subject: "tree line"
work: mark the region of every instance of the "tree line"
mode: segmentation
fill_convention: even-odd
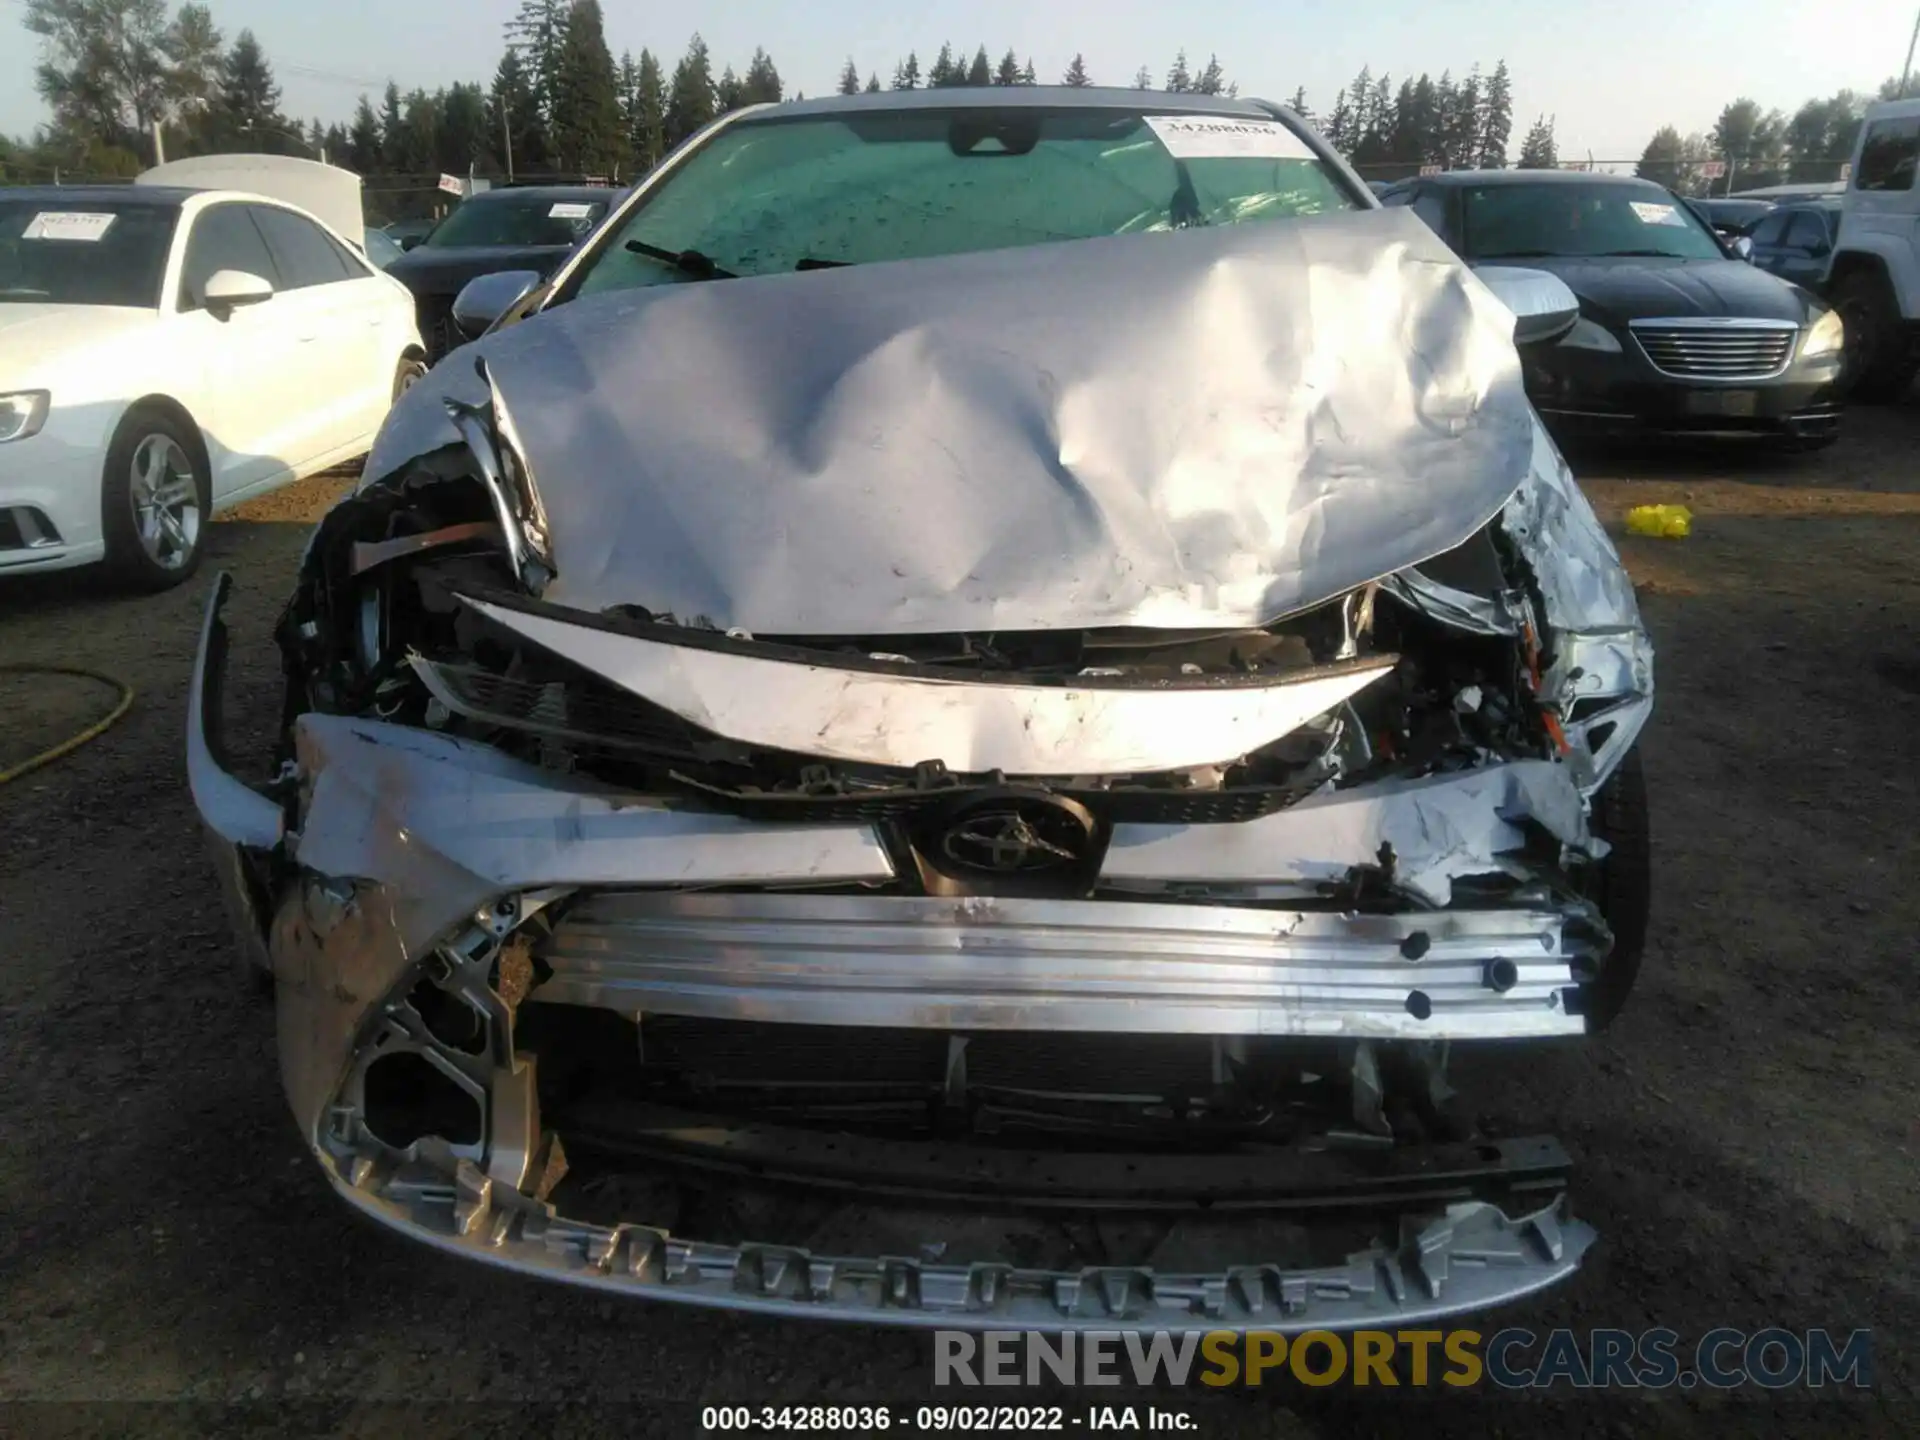
[[[1764,109],[1752,98],[1740,97],[1722,109],[1710,133],[1681,134],[1675,126],[1662,126],[1650,139],[1636,167],[1636,173],[1684,194],[1698,195],[1787,184],[1836,182],[1853,152],[1866,107],[1871,101],[1904,98],[1900,78],[1890,78],[1871,96],[1846,88],[1829,97],[1808,99],[1790,117],[1777,109]],[[1706,176],[1709,161],[1722,161],[1726,173],[1717,180]],[[1920,93],[1920,81],[1909,81],[1904,94]]]
[[[650,49],[612,55],[599,0],[524,0],[505,29],[503,53],[490,81],[405,90],[391,81],[379,98],[363,95],[349,120],[302,122],[284,113],[280,87],[257,37],[244,29],[228,44],[206,5],[186,2],[170,13],[168,0],[26,0],[25,26],[44,43],[35,86],[54,118],[32,143],[0,142],[0,172],[64,169],[98,175],[129,175],[151,163],[156,128],[169,157],[233,150],[324,155],[365,175],[563,174],[631,179],[717,116],[745,105],[788,98],[789,91],[771,55],[758,48],[743,67],[718,65],[698,33],[671,67]],[[1366,70],[1338,94],[1322,125],[1334,144],[1367,170],[1505,163],[1511,118],[1510,76],[1503,61],[1484,80],[1477,65],[1462,82],[1422,75],[1397,87]],[[839,92],[1040,84],[1034,60],[1009,48],[995,61],[984,43],[968,53],[945,42],[924,67],[917,51],[900,58],[886,81],[847,62],[837,79]],[[1129,82],[1133,89],[1230,96],[1239,92],[1215,53],[1196,64],[1183,49],[1161,76],[1142,65]],[[1553,164],[1550,122],[1542,121],[1522,155],[1523,163]],[[1098,83],[1077,53],[1057,81],[1076,88]],[[1297,91],[1293,107],[1312,120],[1304,91]]]

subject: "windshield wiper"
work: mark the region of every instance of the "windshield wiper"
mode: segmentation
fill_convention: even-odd
[[[625,242],[625,250],[659,261],[699,280],[738,278],[735,273],[720,267],[708,256],[696,250],[673,251],[638,239],[630,239]]]
[[[807,271],[838,268],[845,268],[852,262],[847,262],[806,256],[801,258],[795,265],[795,271]]]
[[[1520,249],[1501,252],[1486,252],[1477,254],[1472,258],[1478,261],[1530,258],[1547,258],[1556,256],[1559,252],[1543,249]]]
[[[1678,259],[1687,258],[1663,250],[1648,248],[1624,249],[1598,253],[1595,258],[1674,258]]]

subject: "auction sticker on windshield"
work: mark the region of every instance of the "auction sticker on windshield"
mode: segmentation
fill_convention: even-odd
[[[101,240],[117,217],[111,213],[61,212],[38,212],[28,224],[21,237],[26,240],[97,242]]]
[[[1630,202],[1632,210],[1643,223],[1679,226],[1684,226],[1685,222],[1674,205],[1658,203]]]
[[[578,202],[557,202],[550,207],[549,218],[569,220],[583,220],[592,218],[593,208],[591,204]]]
[[[1313,159],[1313,152],[1299,137],[1278,121],[1210,116],[1146,116],[1145,121],[1167,151],[1176,159],[1224,158]]]

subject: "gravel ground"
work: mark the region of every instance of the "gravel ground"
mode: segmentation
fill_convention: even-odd
[[[1698,516],[1691,540],[1623,542],[1659,646],[1661,704],[1644,743],[1655,811],[1656,893],[1651,951],[1634,1005],[1599,1041],[1477,1055],[1464,1077],[1480,1108],[1514,1130],[1558,1133],[1581,1161],[1575,1202],[1603,1238],[1574,1282],[1488,1319],[1489,1325],[1671,1327],[1690,1340],[1716,1326],[1873,1328],[1875,1394],[1545,1398],[1300,1390],[1153,1397],[1196,1414],[1200,1433],[1319,1436],[1380,1428],[1439,1434],[1679,1435],[1913,1431],[1917,1355],[1902,1321],[1920,1302],[1915,1155],[1920,771],[1920,408],[1855,412],[1844,442],[1822,456],[1784,460],[1742,446],[1581,454],[1576,464],[1610,523],[1637,501],[1683,501]],[[698,1429],[701,1403],[926,1401],[930,1342],[896,1333],[746,1321],[611,1302],[459,1266],[360,1225],[335,1204],[304,1157],[278,1095],[269,1010],[243,997],[181,772],[185,687],[204,582],[158,598],[127,599],[84,579],[0,583],[0,662],[93,666],[137,687],[136,708],[118,728],[60,764],[0,790],[0,1080],[11,1099],[0,1177],[0,1427],[22,1433],[682,1433]],[[279,690],[268,634],[312,518],[344,481],[323,476],[215,526],[210,564],[237,572],[230,713],[239,746],[268,744]],[[0,768],[83,725],[113,698],[91,682],[0,679]]]

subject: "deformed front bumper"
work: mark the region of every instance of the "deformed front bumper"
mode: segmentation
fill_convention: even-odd
[[[1482,1308],[1551,1285],[1576,1269],[1594,1233],[1567,1216],[1564,1157],[1553,1142],[1266,1157],[1223,1204],[1201,1156],[1157,1192],[1071,1190],[1067,1207],[1182,1212],[1170,1233],[1118,1264],[1084,1257],[1021,1264],[1023,1218],[974,1222],[1019,1185],[957,1195],[950,1178],[899,1184],[911,1223],[850,1222],[845,1245],[678,1238],[654,1223],[571,1215],[552,1198],[566,1162],[542,1114],[536,1057],[514,1042],[524,1002],[614,1012],[898,1030],[1332,1038],[1342,1044],[1578,1034],[1578,971],[1609,943],[1590,906],[1546,898],[1484,910],[1448,904],[1454,881],[1506,870],[1529,839],[1590,846],[1576,787],[1559,767],[1518,765],[1322,797],[1244,826],[1146,827],[1114,838],[1109,862],[1120,899],[938,898],[883,892],[897,880],[887,846],[864,824],[772,824],[671,806],[555,776],[483,746],[403,726],[308,713],[295,723],[297,765],[274,800],[241,784],[220,761],[221,577],[209,606],[191,703],[188,771],[238,929],[275,975],[282,1079],[307,1142],[338,1191],[362,1212],[437,1247],[511,1269],[685,1303],[892,1324],[1051,1329],[1179,1324],[1280,1330],[1404,1323]],[[388,1143],[368,1121],[368,1071],[397,1054],[416,1057],[472,1107],[474,1131]],[[1374,865],[1383,843],[1404,853],[1403,875],[1434,907],[1365,915],[1297,904],[1342,869]],[[425,986],[454,997],[480,1018],[478,1045],[447,1040],[415,1000]],[[1308,1220],[1352,1237],[1333,1261],[1295,1243]],[[1194,899],[1187,888],[1206,875],[1233,875],[1244,900]],[[1258,857],[1221,864],[1237,828]],[[647,1154],[646,1172],[672,1170],[672,1146]],[[819,1141],[820,1131],[797,1131],[783,1155]],[[672,1131],[700,1135],[711,1164],[713,1124]],[[956,1225],[975,1245],[932,1239]]]

